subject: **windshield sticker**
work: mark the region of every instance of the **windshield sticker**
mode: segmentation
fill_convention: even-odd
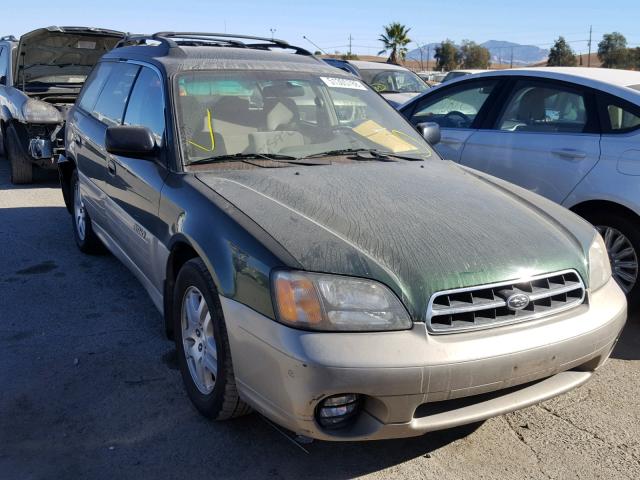
[[[342,78],[330,77],[320,77],[323,82],[328,86],[332,88],[354,89],[359,90],[366,90],[366,87],[359,80],[353,79]]]
[[[373,142],[382,146],[394,153],[413,151],[418,150],[417,147],[393,134],[393,133],[376,122],[372,120],[367,120],[353,129],[353,131]]]

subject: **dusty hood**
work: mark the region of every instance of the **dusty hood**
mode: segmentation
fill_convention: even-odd
[[[124,34],[116,31],[83,27],[49,27],[32,31],[22,36],[18,47],[17,64],[14,68],[16,85],[22,85],[23,71],[25,83],[33,82],[52,83],[73,83],[82,84],[91,69],[102,55],[113,48]]]
[[[405,301],[416,319],[423,319],[428,298],[436,291],[447,289],[515,279],[531,274],[545,273],[572,268],[578,270],[586,282],[585,255],[594,234],[593,228],[568,211],[535,195],[525,193],[528,201],[506,188],[507,184],[462,168],[450,162],[434,161],[399,164],[376,163],[290,168],[244,170],[197,174],[197,178],[241,209],[268,232],[308,270],[374,278],[387,284]]]

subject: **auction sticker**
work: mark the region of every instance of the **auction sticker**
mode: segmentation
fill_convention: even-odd
[[[320,77],[323,82],[328,86],[334,88],[354,89],[361,90],[366,90],[366,88],[359,80],[353,79],[342,78],[330,77]]]

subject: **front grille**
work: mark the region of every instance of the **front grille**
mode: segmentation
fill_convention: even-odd
[[[427,314],[427,326],[431,333],[450,333],[488,328],[496,326],[515,323],[538,318],[563,311],[583,303],[585,299],[585,287],[577,271],[571,270],[538,276],[522,280],[437,292],[430,298]],[[530,301],[523,309],[513,309],[518,307],[516,300],[521,299],[520,293],[526,295]],[[509,298],[513,299],[511,307],[506,304]],[[518,294],[518,298],[512,297]]]

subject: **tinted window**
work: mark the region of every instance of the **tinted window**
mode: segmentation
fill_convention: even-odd
[[[138,125],[148,127],[154,134],[159,144],[164,133],[165,124],[164,109],[164,102],[162,92],[161,80],[155,72],[148,68],[142,68],[131,94],[127,108],[124,123],[128,125]]]
[[[616,131],[626,131],[635,129],[640,126],[640,116],[614,104],[607,104],[607,114],[611,130]]]
[[[514,131],[541,132],[563,132],[576,133],[583,132],[587,123],[587,113],[583,96],[578,92],[561,86],[536,84],[524,81],[518,84],[497,124],[499,130]]]
[[[485,103],[497,82],[492,80],[484,82],[475,82],[449,90],[452,93],[446,93],[435,98],[431,97],[422,101],[411,118],[413,124],[424,122],[435,122],[444,128],[470,128],[480,110]]]
[[[7,70],[8,64],[7,66],[8,53],[7,55],[8,50],[4,47],[0,47],[0,77],[4,76],[7,74]]]
[[[122,122],[124,111],[133,83],[140,67],[136,65],[125,63],[118,63],[114,65],[93,109],[93,115],[101,121],[108,124],[113,125],[121,124]]]
[[[99,63],[95,68],[94,68],[89,76],[79,97],[78,104],[84,110],[88,112],[92,112],[97,99],[109,76],[113,68],[116,64],[111,62]]]

